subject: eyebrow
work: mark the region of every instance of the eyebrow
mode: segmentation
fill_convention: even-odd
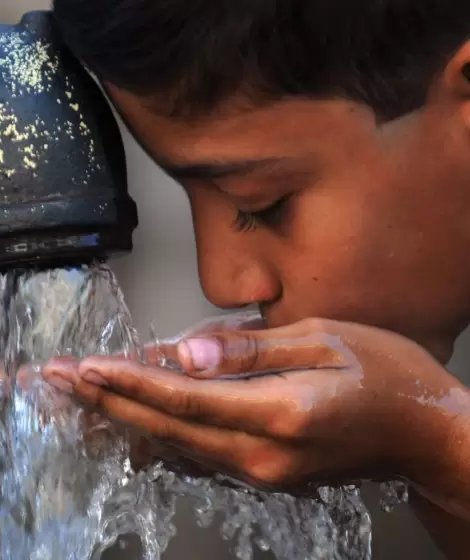
[[[157,164],[170,176],[178,180],[198,180],[224,178],[226,177],[247,175],[260,169],[276,165],[283,161],[281,158],[265,158],[267,159],[253,160],[229,161],[228,162],[212,161],[198,163],[182,164],[176,164],[157,160]]]

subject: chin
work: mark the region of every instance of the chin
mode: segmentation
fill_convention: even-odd
[[[445,366],[451,360],[454,351],[456,340],[458,336],[453,337],[443,337],[431,339],[422,339],[424,340],[415,339],[414,341],[430,353],[440,364]]]

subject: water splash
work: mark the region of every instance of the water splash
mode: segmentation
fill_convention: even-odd
[[[222,514],[221,532],[224,538],[233,540],[235,556],[241,560],[251,560],[255,545],[264,550],[272,550],[279,560],[368,560],[371,555],[371,520],[356,487],[322,488],[314,498],[294,498],[288,495],[257,492],[221,476],[210,479],[199,479],[182,475],[160,462],[148,470],[133,472],[130,459],[132,438],[130,433],[89,411],[45,383],[40,372],[41,364],[57,354],[78,358],[94,354],[131,353],[142,358],[141,345],[117,282],[109,269],[98,266],[37,272],[11,272],[0,276],[0,353],[7,377],[2,383],[0,487],[0,513],[2,520],[0,539],[0,557],[6,560],[73,560],[96,559],[124,533],[136,533],[142,540],[145,560],[158,560],[176,531],[173,522],[178,496],[189,496],[193,501],[199,525],[207,528],[218,514]]]
[[[130,473],[124,459],[128,454],[128,438],[109,423],[88,413],[66,396],[59,393],[42,380],[40,365],[57,353],[78,357],[103,351],[105,347],[111,352],[133,343],[133,331],[124,324],[125,309],[116,294],[111,274],[103,268],[89,269],[84,268],[33,273],[10,272],[2,277],[3,323],[0,328],[4,369],[9,378],[5,386],[2,439],[3,455],[0,510],[3,520],[3,529],[0,536],[0,557],[37,560],[89,558],[101,528],[103,507],[113,489],[123,485]]]

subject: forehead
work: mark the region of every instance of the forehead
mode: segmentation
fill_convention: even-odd
[[[295,99],[276,102],[266,106],[245,110],[237,110],[237,104],[230,105],[205,118],[185,120],[163,116],[152,110],[144,100],[130,93],[110,87],[109,93],[131,130],[154,157],[182,163],[207,159],[223,161],[233,159],[266,158],[295,155],[306,148],[338,151],[347,144],[357,143],[375,133],[376,125],[374,114],[368,107],[345,100],[324,101]]]

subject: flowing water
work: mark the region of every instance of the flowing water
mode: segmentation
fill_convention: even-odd
[[[279,560],[368,560],[371,555],[371,520],[356,487],[322,488],[314,498],[295,498],[288,495],[260,493],[223,478],[199,479],[179,474],[161,462],[144,471],[133,472],[130,459],[131,436],[125,430],[84,409],[71,398],[46,384],[41,378],[41,364],[55,355],[82,356],[123,352],[141,356],[141,347],[120,290],[112,273],[103,266],[35,272],[12,271],[0,276],[0,354],[6,377],[2,380],[0,442],[0,514],[2,521],[0,536],[0,558],[7,560],[94,560],[123,533],[137,533],[142,540],[145,560],[158,560],[176,531],[173,522],[177,498],[184,495],[193,500],[199,526],[206,527],[222,518],[220,529],[223,537],[234,542],[234,555],[241,560],[251,560],[254,546],[272,551]],[[395,486],[386,489],[393,503],[403,501]]]

